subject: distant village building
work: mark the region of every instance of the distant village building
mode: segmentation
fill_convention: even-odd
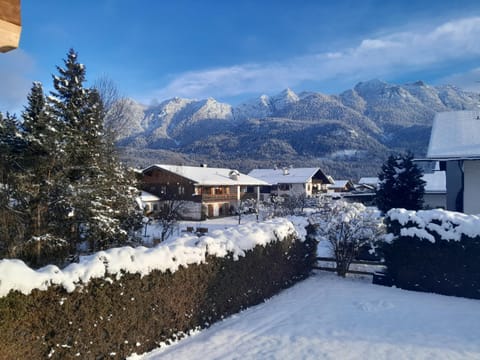
[[[446,206],[447,210],[464,212],[468,214],[480,214],[480,111],[456,111],[438,113],[434,120],[427,155],[427,159],[439,161],[441,170],[446,170]]]
[[[303,168],[283,167],[285,168],[263,169],[253,169],[248,175],[268,183],[269,187],[262,187],[262,192],[279,196],[288,195],[304,195],[308,197],[327,191],[327,184],[334,184],[331,179],[325,175],[323,171],[319,168]]]
[[[424,173],[422,178],[425,182],[425,190],[423,200],[424,200],[423,207],[427,209],[432,208],[446,208],[446,176],[444,171],[439,171],[437,167],[433,173]],[[355,185],[355,190],[349,193],[344,195],[344,198],[353,201],[361,202],[367,205],[374,205],[376,191],[379,185],[379,177],[362,177],[357,185]]]
[[[0,52],[7,52],[14,49],[18,47],[20,38],[21,30],[21,9],[20,0],[0,0]]]
[[[143,191],[159,198],[157,203],[160,207],[162,200],[173,199],[185,202],[182,217],[189,219],[200,219],[230,215],[235,212],[242,200],[249,198],[257,199],[260,193],[259,186],[267,186],[266,182],[241,173],[235,169],[186,166],[154,164],[142,170],[141,186]],[[155,201],[145,201],[154,213]],[[253,188],[254,192],[248,192],[248,188]]]
[[[356,188],[351,180],[333,180],[333,184],[329,184],[327,185],[327,189],[328,191],[339,192],[348,192],[352,191]]]
[[[375,192],[378,186],[379,182],[379,178],[377,177],[362,177],[358,182],[359,187],[358,185],[357,189],[361,191],[363,190],[367,191],[371,191]]]
[[[140,195],[137,199],[139,205],[141,209],[143,209],[146,215],[148,215],[154,213],[154,211],[157,211],[161,200],[161,198],[157,196],[145,191],[141,191]]]

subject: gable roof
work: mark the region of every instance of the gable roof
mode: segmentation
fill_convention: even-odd
[[[321,170],[320,168],[286,168],[284,169],[281,168],[277,169],[255,169],[250,171],[248,175],[262,180],[272,185],[288,183],[292,184],[297,183],[303,184],[308,182],[311,178],[318,174],[322,179],[326,183],[333,183]]]
[[[361,177],[358,183],[360,185],[369,185],[378,186],[379,182],[379,178],[377,177]]]
[[[199,185],[207,186],[250,185],[260,185],[258,186],[267,185],[267,183],[251,176],[240,173],[236,170],[224,168],[197,167],[193,166],[172,165],[155,164],[148,167],[142,171],[144,173],[153,169],[161,169],[183,177]],[[233,171],[234,172],[239,175],[236,176],[232,176]]]
[[[353,186],[352,182],[349,180],[334,180],[334,183],[332,184],[327,185],[327,188],[344,188],[348,186],[348,185]]]
[[[455,111],[453,112],[444,112],[436,114],[433,124],[429,145],[426,158],[443,160],[454,159],[480,159],[480,111]]]

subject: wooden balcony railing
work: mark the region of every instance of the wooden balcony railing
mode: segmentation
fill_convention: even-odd
[[[203,195],[199,195],[200,199],[204,202],[221,201],[232,201],[237,200],[237,195],[235,194],[201,194]]]

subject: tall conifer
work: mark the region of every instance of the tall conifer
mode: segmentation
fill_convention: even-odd
[[[423,174],[422,170],[413,162],[413,156],[410,152],[409,154],[391,155],[383,165],[379,177],[379,187],[376,193],[376,203],[379,209],[384,213],[393,208],[403,208],[411,210],[417,210],[422,208],[425,184],[425,182],[422,178]]]

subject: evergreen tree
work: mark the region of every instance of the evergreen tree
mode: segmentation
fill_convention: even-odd
[[[383,165],[379,177],[379,187],[376,193],[376,203],[379,209],[384,213],[393,208],[403,208],[411,210],[417,210],[422,208],[425,184],[426,184],[422,178],[423,174],[422,170],[413,162],[413,154],[407,153],[408,154],[391,155]]]
[[[64,67],[57,67],[59,75],[53,77],[55,90],[50,98],[54,112],[65,126],[64,135],[65,168],[66,175],[70,182],[70,190],[69,199],[71,210],[66,221],[76,242],[88,241],[91,250],[103,249],[128,240],[130,226],[139,222],[133,191],[135,178],[122,166],[114,155],[113,146],[103,128],[105,113],[103,104],[97,91],[82,87],[85,80],[85,67],[77,61],[77,54],[70,49]]]
[[[24,138],[27,144],[25,155],[27,165],[22,177],[26,177],[22,183],[29,200],[26,208],[31,224],[29,231],[30,236],[60,235],[56,229],[60,227],[60,224],[55,225],[57,214],[65,212],[65,208],[56,209],[61,203],[59,199],[65,188],[66,184],[63,178],[62,152],[60,146],[63,127],[51,114],[48,108],[41,83],[34,83],[27,98],[28,102],[22,114],[23,120],[22,129]]]
[[[25,143],[18,129],[18,123],[16,117],[7,113],[4,117],[0,112],[0,254],[7,256],[13,256],[15,247],[24,241],[25,225],[25,214],[23,213],[24,205],[23,198],[18,185],[18,179],[23,167],[23,152],[25,148]]]
[[[112,137],[105,136],[104,126],[105,110],[97,90],[84,88],[85,67],[77,61],[77,54],[70,49],[64,62],[64,67],[57,67],[59,74],[53,77],[54,90],[47,99],[40,83],[34,83],[27,98],[28,102],[22,114],[23,122],[20,127],[14,116],[0,114],[0,255],[25,259],[30,265],[39,266],[52,261],[61,264],[69,253],[76,253],[81,245],[83,250],[94,251],[125,243],[133,238],[133,230],[141,226],[141,210],[136,204],[135,175],[123,167],[115,155]]]

